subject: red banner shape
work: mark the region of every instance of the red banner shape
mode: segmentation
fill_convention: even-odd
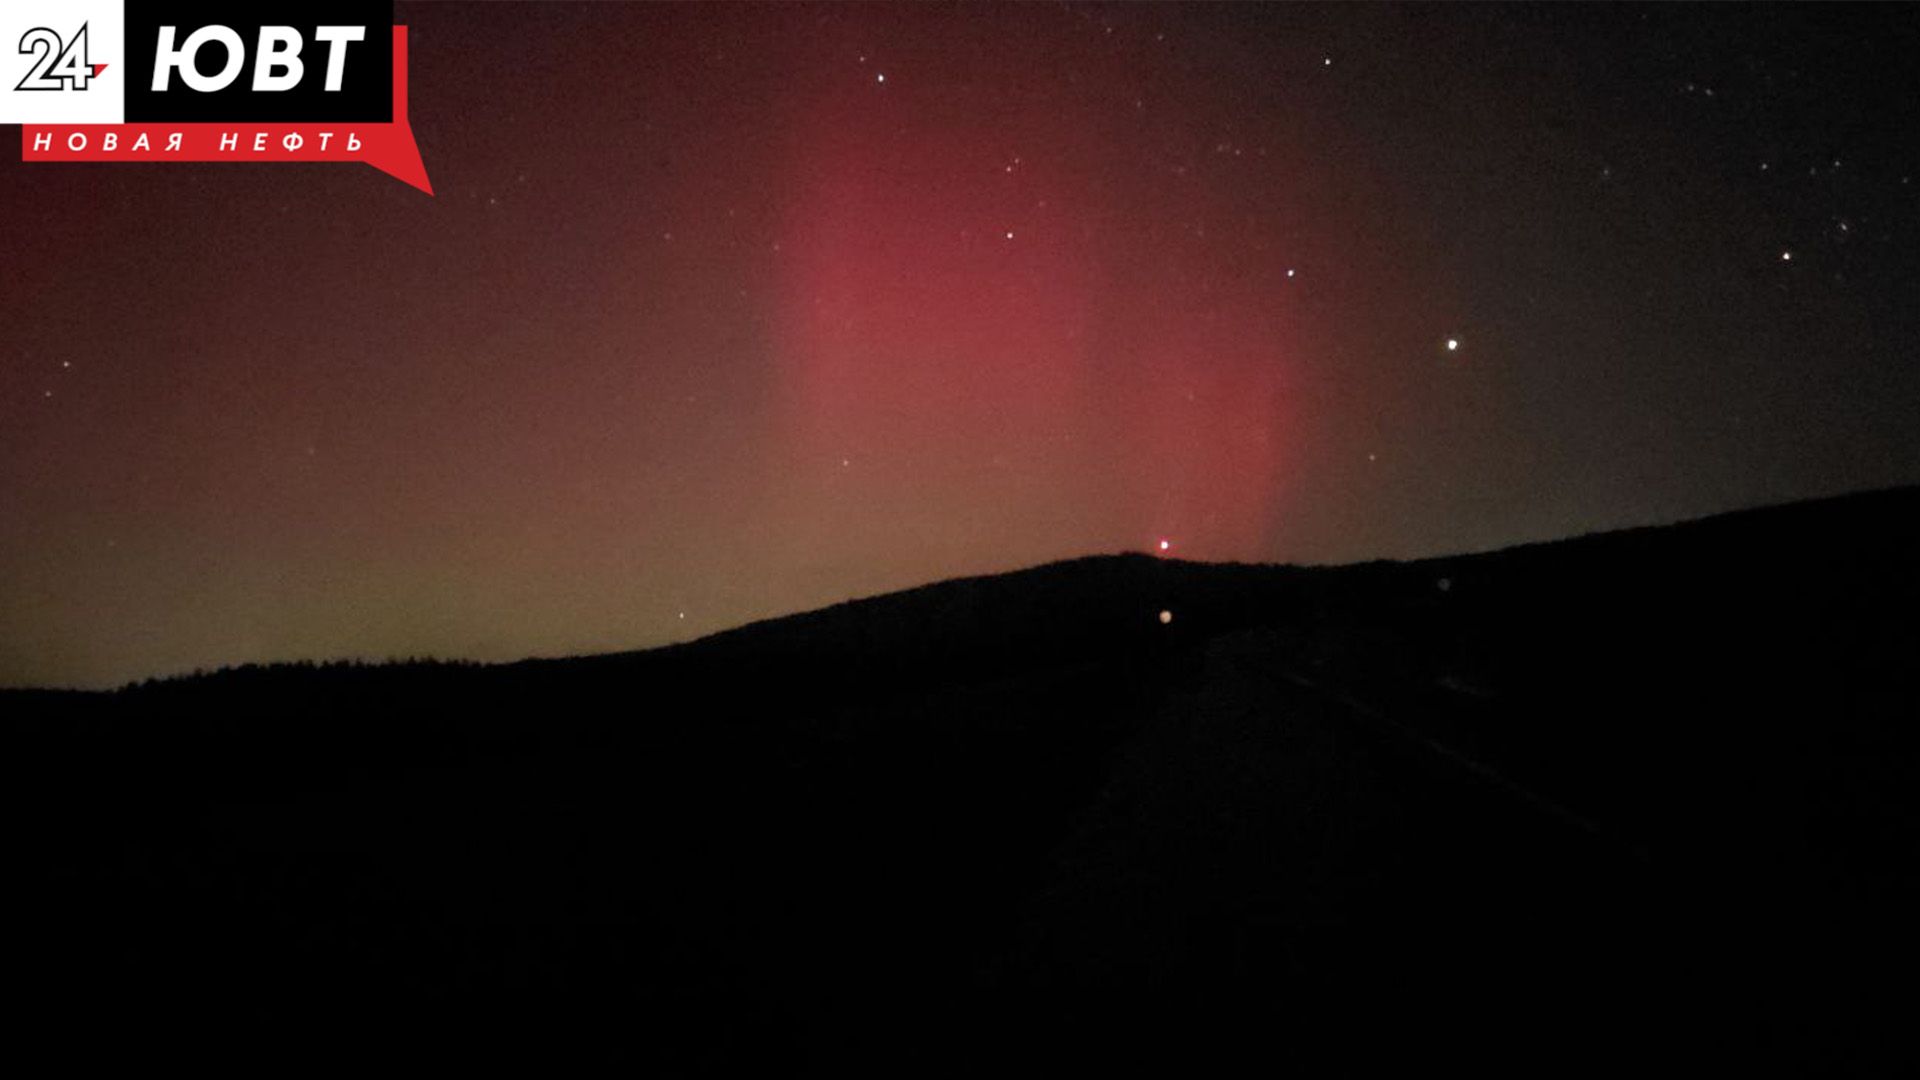
[[[407,64],[407,27],[393,26],[393,122],[384,124],[328,123],[263,124],[153,123],[138,124],[22,125],[22,160],[32,162],[65,161],[156,162],[363,162],[426,193],[433,193],[408,117]]]

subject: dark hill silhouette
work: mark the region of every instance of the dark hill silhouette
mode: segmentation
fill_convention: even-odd
[[[862,600],[648,652],[511,664],[251,667],[98,693],[0,692],[12,917],[4,969],[12,1028],[74,1060],[168,1058],[406,1063],[623,1062],[665,1072],[1155,1071],[1236,1060],[1353,1072],[1386,1065],[1558,1074],[1645,1067],[1837,1074],[1898,1067],[1920,908],[1919,490],[1905,488],[1462,557],[1320,569],[1195,564],[1137,556],[1090,558]]]

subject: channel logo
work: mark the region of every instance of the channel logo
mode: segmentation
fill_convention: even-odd
[[[37,91],[86,90],[94,76],[100,75],[106,64],[89,64],[87,46],[88,34],[87,25],[83,24],[69,41],[63,41],[56,32],[44,27],[36,27],[22,36],[20,46],[21,53],[31,53],[34,58],[28,72],[15,87],[16,91]]]
[[[166,2],[150,0],[12,0],[0,8],[0,123],[21,124],[24,162],[364,162],[429,194],[432,190],[407,115],[407,27],[392,25],[391,3],[362,0],[283,4]]]

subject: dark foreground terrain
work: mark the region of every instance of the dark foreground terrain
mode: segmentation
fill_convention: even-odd
[[[1891,1073],[1914,1061],[1913,989],[1920,966],[1920,489],[1830,500],[1470,557],[1325,569],[1200,565],[1130,556],[1087,559],[866,600],[646,653],[505,665],[251,668],[98,694],[0,693],[7,920],[0,969],[9,1060],[51,1049],[58,1061],[368,1067],[627,1064],[647,1073],[1206,1074],[1230,1064],[1354,1073],[1384,1066],[1541,1074]]]

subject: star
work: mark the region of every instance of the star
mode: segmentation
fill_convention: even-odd
[[[876,82],[884,84],[886,81],[886,76],[882,73],[876,73]]]
[[[1788,251],[1783,251],[1781,255],[1782,261],[1792,261],[1792,254],[1790,250]]]
[[[1163,609],[1159,612],[1158,617],[1159,621],[1163,626],[1171,623],[1173,617],[1171,611]]]
[[[1456,338],[1447,338],[1445,344],[1446,349],[1450,352],[1458,351],[1460,343]]]

